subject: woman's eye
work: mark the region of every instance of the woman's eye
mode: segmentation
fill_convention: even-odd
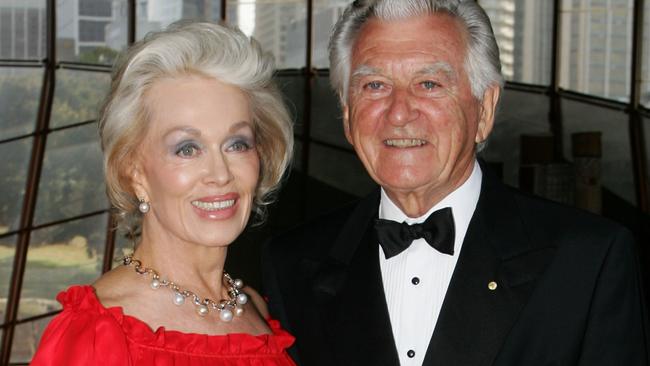
[[[176,152],[176,155],[185,158],[193,157],[199,153],[199,148],[196,144],[190,143],[186,144],[184,144],[179,147]]]
[[[228,151],[239,152],[247,151],[247,150],[251,149],[251,144],[248,143],[244,141],[237,141],[233,143],[228,147]]]

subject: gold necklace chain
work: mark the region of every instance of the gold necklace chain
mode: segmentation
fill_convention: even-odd
[[[227,289],[228,299],[217,301],[207,298],[202,299],[192,291],[182,289],[179,285],[172,281],[161,278],[157,271],[151,268],[144,267],[141,261],[130,256],[126,256],[123,260],[123,265],[128,266],[134,266],[135,272],[141,275],[147,275],[151,277],[150,287],[155,290],[165,286],[173,292],[172,302],[179,307],[184,304],[186,299],[190,298],[196,309],[197,314],[203,317],[207,315],[211,310],[215,310],[219,313],[219,317],[222,321],[227,322],[231,321],[235,315],[238,316],[242,315],[244,311],[243,307],[248,301],[248,296],[240,290],[244,287],[242,279],[233,279],[228,273],[224,272],[223,275],[228,285]]]

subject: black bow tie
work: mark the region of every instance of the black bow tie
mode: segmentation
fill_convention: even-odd
[[[381,219],[376,219],[375,229],[381,246],[387,259],[392,257],[400,253],[408,248],[414,240],[424,238],[430,246],[444,254],[453,255],[454,251],[454,245],[455,227],[451,208],[449,207],[433,212],[423,223],[410,225],[404,222],[400,223],[394,221]]]

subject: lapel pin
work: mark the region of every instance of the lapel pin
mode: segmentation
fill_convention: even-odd
[[[489,290],[493,291],[497,289],[497,283],[493,281],[491,281],[490,283],[489,281],[488,288]]]

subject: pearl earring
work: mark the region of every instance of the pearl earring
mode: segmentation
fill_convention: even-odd
[[[143,199],[140,199],[140,202],[138,208],[141,213],[146,214],[150,209],[150,204]]]

